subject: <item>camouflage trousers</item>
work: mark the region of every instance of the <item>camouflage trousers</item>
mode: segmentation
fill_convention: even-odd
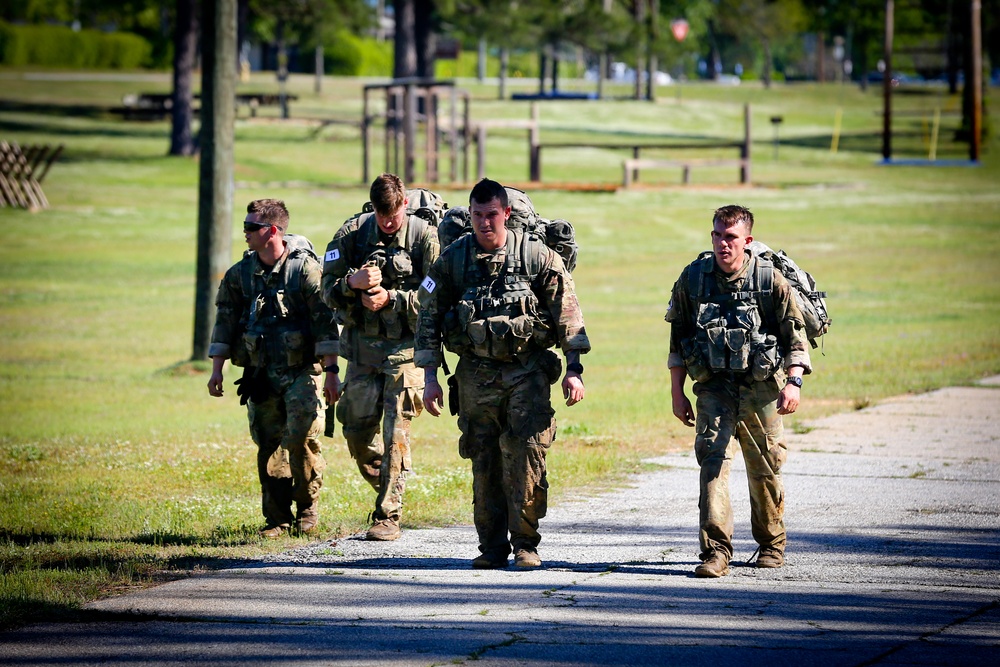
[[[373,516],[375,520],[401,518],[406,474],[412,470],[410,447],[410,422],[422,412],[423,370],[415,367],[412,362],[394,363],[386,361],[381,367],[350,362],[339,402],[336,409],[337,419],[341,422],[349,450],[365,480],[378,492]],[[383,428],[379,434],[380,420]]]
[[[781,417],[777,412],[778,382],[774,377],[761,382],[716,377],[706,382],[694,384],[693,390],[697,397],[695,453],[700,466],[700,543],[702,560],[718,550],[730,558],[733,554],[732,539],[734,527],[729,487],[733,437],[738,440],[745,461],[750,494],[752,536],[760,546],[783,550],[786,542],[784,522],[784,493],[780,470],[787,456]]]
[[[459,401],[460,455],[472,462],[473,483],[474,520],[482,553],[498,558],[522,548],[536,548],[540,541],[539,520],[545,516],[547,508],[546,451],[555,438],[555,422],[550,400],[550,385],[543,371],[536,369],[526,370],[519,364],[482,363],[463,355],[456,370]]]
[[[319,386],[315,376],[308,369],[296,372],[288,370],[269,370],[268,374],[273,394],[262,402],[248,401],[248,414],[251,436],[258,447],[257,464],[262,493],[262,511],[268,526],[291,525],[295,518],[290,506],[294,500],[300,514],[315,508],[322,483],[322,473],[326,465],[322,455],[319,437],[324,432],[325,418]]]

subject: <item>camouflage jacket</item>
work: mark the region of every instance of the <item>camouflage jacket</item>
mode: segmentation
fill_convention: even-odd
[[[670,304],[665,319],[671,326],[668,367],[685,367],[693,379],[701,382],[720,370],[751,374],[760,381],[792,366],[803,366],[805,374],[811,372],[809,349],[802,316],[788,283],[778,270],[771,270],[771,295],[769,299],[759,297],[761,285],[756,285],[758,259],[748,251],[745,265],[731,276],[724,274],[718,267],[713,256],[704,256],[686,267],[673,287]],[[764,304],[772,304],[773,313],[763,312]]]
[[[414,361],[419,367],[436,367],[442,364],[442,344],[453,352],[504,362],[558,344],[564,352],[577,351],[585,354],[591,348],[571,275],[565,268],[559,255],[535,237],[518,230],[508,229],[505,247],[493,252],[484,251],[477,245],[474,234],[464,235],[448,247],[432,267],[420,290],[420,309]]]
[[[318,366],[322,356],[339,354],[339,333],[331,311],[323,302],[320,293],[321,267],[311,252],[289,246],[273,267],[265,266],[255,253],[249,253],[226,272],[216,297],[217,315],[208,355],[229,357],[235,365],[281,367]]]
[[[419,307],[418,289],[430,267],[438,258],[440,250],[435,227],[419,216],[411,215],[390,240],[384,242],[373,212],[349,219],[337,232],[327,247],[324,257],[322,288],[323,300],[334,310],[336,318],[344,327],[340,353],[349,360],[376,366],[391,357],[393,361],[409,361],[412,357],[413,341]],[[347,279],[367,263],[377,264],[383,273],[382,287],[389,291],[391,301],[377,313],[365,309],[361,302],[361,295],[349,286]]]

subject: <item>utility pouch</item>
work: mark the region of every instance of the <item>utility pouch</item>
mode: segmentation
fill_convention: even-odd
[[[262,352],[263,342],[262,338],[258,333],[243,333],[242,341],[246,357],[249,363],[244,365],[244,367],[255,366],[259,366],[263,365]]]
[[[454,374],[449,376],[447,381],[448,389],[448,399],[447,397],[449,411],[451,415],[456,416],[459,414],[460,407],[458,382],[457,378]]]
[[[562,362],[558,355],[553,350],[543,350],[539,356],[538,365],[544,373],[550,385],[558,382],[562,374]]]
[[[760,343],[753,356],[751,368],[751,373],[754,380],[760,382],[765,380],[773,375],[780,365],[781,360],[778,353],[776,336],[770,335],[766,335]]]
[[[698,344],[691,339],[685,339],[681,341],[681,351],[686,369],[689,376],[694,382],[705,382],[712,378],[712,372],[705,366],[701,355],[698,351]]]
[[[298,331],[287,331],[282,334],[282,341],[285,353],[287,365],[291,368],[293,368],[303,364],[306,339],[303,333]]]

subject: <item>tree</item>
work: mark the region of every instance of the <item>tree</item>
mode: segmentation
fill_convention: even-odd
[[[785,37],[797,35],[806,25],[806,15],[800,0],[720,0],[718,15],[720,27],[732,36],[738,41],[743,41],[749,38],[755,40],[761,48],[763,58],[761,76],[766,88],[771,86],[773,59],[773,49],[775,42]]]
[[[178,156],[189,156],[197,152],[192,131],[192,77],[196,59],[197,39],[196,0],[176,0],[173,79],[173,105],[171,111],[171,138],[169,155]]]

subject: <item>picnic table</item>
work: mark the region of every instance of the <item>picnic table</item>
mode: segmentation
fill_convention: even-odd
[[[173,105],[173,97],[172,93],[145,92],[124,95],[122,99],[122,105],[111,110],[114,113],[122,115],[125,120],[144,120],[149,121],[165,119],[171,112]],[[235,98],[236,108],[247,107],[251,117],[256,117],[258,109],[263,106],[278,106],[280,102],[280,95],[275,93],[236,93]],[[286,94],[286,100],[290,102],[298,99],[298,95]],[[195,94],[193,99],[200,104],[200,94]],[[197,114],[201,109],[194,105],[192,111]]]

